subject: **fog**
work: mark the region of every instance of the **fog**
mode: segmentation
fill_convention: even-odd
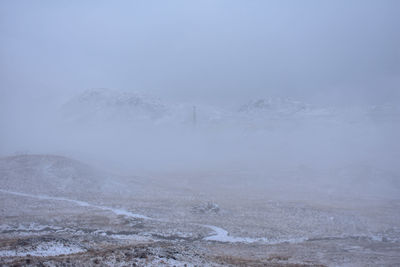
[[[175,266],[266,265],[287,266],[287,260],[298,265],[332,266],[399,265],[400,245],[399,204],[400,192],[400,0],[277,1],[245,0],[159,1],[98,1],[2,0],[0,7],[0,265],[15,263],[25,256],[38,266],[49,254],[58,266],[67,258],[57,258],[69,246],[71,265],[93,266],[92,255],[106,265],[117,265],[116,257],[128,265]],[[138,251],[137,243],[147,248],[145,257],[128,254]],[[61,246],[61,253],[49,251],[48,246]],[[118,251],[104,250],[117,245],[122,247]],[[170,251],[162,252],[166,245],[174,248]],[[118,256],[123,247],[130,252]]]
[[[269,95],[294,97],[306,101],[346,103],[382,102],[399,98],[399,19],[397,15],[399,4],[395,1],[336,1],[332,3],[325,1],[254,1],[247,3],[240,1],[197,1],[193,3],[182,1],[119,1],[113,4],[106,1],[63,1],[55,3],[51,1],[34,2],[30,1],[1,1],[1,67],[2,95],[19,92],[44,98],[51,97],[55,98],[78,92],[84,89],[101,87],[150,92],[166,98],[224,104],[239,103],[243,98],[248,100]]]
[[[202,1],[188,3],[184,1],[119,1],[115,3],[104,1],[40,1],[1,1],[1,64],[1,151],[3,155],[24,151],[46,153],[75,153],[102,154],[106,149],[115,161],[126,161],[128,157],[147,166],[186,166],[185,160],[200,166],[204,163],[272,161],[291,165],[298,160],[312,162],[361,161],[375,158],[390,162],[398,153],[395,140],[397,129],[369,123],[350,125],[337,124],[325,126],[297,125],[298,133],[274,126],[274,131],[256,135],[241,128],[219,122],[218,130],[188,130],[186,126],[167,126],[147,128],[148,132],[133,126],[130,132],[126,129],[120,131],[118,126],[130,128],[122,122],[116,127],[104,126],[81,135],[76,125],[60,126],[62,118],[55,116],[63,104],[73,97],[88,89],[100,87],[152,95],[173,104],[206,105],[234,111],[251,100],[269,97],[287,97],[320,107],[365,107],[389,103],[398,106],[400,77],[400,20],[396,12],[399,7],[398,1],[308,1],[304,2],[292,1]],[[256,122],[265,125],[269,122]]]
[[[173,168],[225,164],[262,165],[266,163],[293,166],[297,164],[316,165],[370,161],[380,164],[397,162],[399,153],[396,140],[397,124],[389,126],[365,121],[361,115],[357,123],[315,122],[293,119],[292,126],[285,117],[285,123],[257,120],[255,129],[248,129],[242,125],[246,117],[234,122],[239,107],[255,99],[286,97],[322,108],[343,108],[350,112],[352,107],[363,108],[390,103],[398,108],[400,76],[400,20],[396,12],[400,6],[397,1],[337,1],[333,3],[321,1],[251,1],[202,1],[188,3],[184,1],[119,1],[115,3],[104,1],[41,1],[1,1],[1,72],[1,154],[6,155],[19,152],[36,153],[56,153],[102,157],[106,153],[109,160],[152,169],[169,167]],[[199,121],[196,129],[182,122],[191,116],[191,108],[182,109],[179,120],[160,125],[151,120],[143,127],[123,120],[98,124],[92,128],[65,122],[60,110],[70,99],[88,89],[101,87],[130,92],[138,92],[158,98],[173,106],[198,106],[198,116],[204,116],[202,106],[215,108],[219,112],[231,112],[209,126],[207,121]]]

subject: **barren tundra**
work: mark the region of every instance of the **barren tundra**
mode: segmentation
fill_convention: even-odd
[[[318,197],[318,202],[304,194],[279,197],[279,183],[288,184],[288,180],[278,182],[270,181],[269,185],[257,192],[257,188],[266,183],[265,179],[257,185],[256,173],[221,172],[172,174],[145,176],[118,175],[96,169],[78,161],[56,155],[22,155],[2,158],[0,162],[1,192],[1,246],[0,251],[1,263],[5,265],[36,265],[43,264],[47,266],[75,265],[154,266],[216,266],[223,265],[256,266],[356,266],[375,265],[396,266],[400,261],[400,200],[378,197],[361,199],[347,193],[334,202],[334,195]],[[297,170],[296,180],[304,170]],[[253,177],[250,184],[248,177]]]
[[[195,107],[182,103],[168,103],[135,93],[106,89],[91,89],[70,99],[52,114],[43,116],[33,130],[14,135],[10,126],[2,135],[9,141],[5,151],[21,146],[31,151],[51,151],[60,153],[16,153],[0,158],[0,262],[5,265],[88,266],[92,265],[125,266],[220,266],[395,266],[400,264],[400,174],[397,163],[399,147],[398,141],[400,112],[396,106],[388,105],[346,108],[330,108],[314,106],[286,98],[268,98],[251,101],[235,109],[199,105]]]
[[[400,266],[400,0],[344,0],[340,1],[300,0],[168,0],[64,1],[0,0],[0,266],[271,266],[275,267],[324,266],[335,267]]]

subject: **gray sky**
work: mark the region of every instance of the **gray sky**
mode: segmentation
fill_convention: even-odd
[[[239,103],[250,99],[272,95],[292,97],[307,101],[321,101],[325,103],[369,102],[399,99],[400,71],[400,1],[393,0],[299,1],[216,0],[188,1],[25,1],[2,0],[0,4],[0,88],[3,99],[17,98],[22,95],[29,101],[36,98],[48,98],[66,96],[92,87],[107,87],[126,90],[137,90],[172,99],[218,103]]]

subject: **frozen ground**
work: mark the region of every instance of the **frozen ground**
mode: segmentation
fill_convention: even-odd
[[[78,161],[59,156],[41,155],[25,155],[0,159],[1,188],[0,193],[0,262],[5,265],[64,265],[100,265],[123,266],[135,264],[141,266],[209,266],[228,265],[255,266],[396,266],[400,264],[400,200],[395,197],[399,190],[397,180],[381,171],[380,185],[392,188],[391,195],[377,194],[352,194],[352,189],[343,187],[343,183],[317,184],[308,170],[298,169],[293,176],[292,172],[275,172],[273,179],[262,177],[260,173],[236,171],[150,174],[146,176],[117,175],[95,169]],[[356,178],[356,168],[352,167],[351,171],[340,170],[337,180],[345,174]],[[305,171],[312,182],[300,181]],[[364,184],[366,193],[370,188]]]

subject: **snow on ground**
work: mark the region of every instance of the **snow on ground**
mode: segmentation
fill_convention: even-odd
[[[18,192],[4,190],[0,189],[0,192],[11,194],[19,196],[35,198],[42,200],[47,200],[64,201],[68,202],[84,207],[90,207],[107,211],[111,211],[117,215],[121,215],[126,216],[133,218],[144,219],[152,219],[148,217],[147,216],[130,212],[125,210],[102,206],[91,204],[87,202],[60,197],[54,197],[43,195],[37,195],[29,194]]]
[[[209,229],[214,233],[203,238],[203,240],[227,243],[243,243],[252,244],[250,243],[269,244],[294,243],[300,243],[314,238],[305,237],[281,238],[272,238],[260,237],[256,238],[246,237],[239,237],[230,235],[228,231],[220,227],[212,225],[202,224],[195,224],[199,226]],[[66,201],[83,207],[89,207],[112,212],[116,214],[136,219],[152,220],[153,221],[168,223],[167,220],[154,219],[143,215],[134,213],[121,209],[116,209],[103,206],[95,205],[82,201],[74,200],[65,198],[45,196],[43,195],[35,195],[17,192],[2,190],[0,188],[0,192],[25,197],[36,198],[42,200]],[[339,238],[343,239],[348,238],[365,238],[378,241],[387,240],[388,242],[390,238],[382,237],[371,234],[370,236],[364,235],[366,236],[331,236],[319,237],[319,239]],[[118,239],[145,241],[150,239],[144,236],[128,234],[129,235],[111,234],[110,237]],[[26,227],[21,226],[12,230],[17,231],[21,229],[25,230],[30,229],[46,229],[43,227],[31,227],[33,226]],[[98,234],[105,236],[105,232],[98,231]]]
[[[114,180],[126,186],[129,192],[138,192],[134,194],[108,195],[93,191],[75,193],[72,187],[67,193],[60,194],[49,184],[45,188],[25,182],[55,178],[60,182],[76,173],[76,166],[83,166],[65,158],[37,155],[5,158],[1,169],[6,182],[0,190],[0,200],[3,204],[0,208],[1,217],[0,224],[1,245],[0,262],[15,262],[28,255],[42,257],[65,254],[73,255],[75,264],[81,260],[86,263],[96,261],[109,265],[116,266],[134,262],[139,265],[148,266],[175,265],[179,266],[206,265],[216,266],[215,257],[222,262],[251,263],[253,253],[259,253],[258,261],[284,262],[288,255],[294,255],[290,260],[291,264],[308,262],[321,263],[367,262],[363,257],[367,251],[375,256],[374,262],[396,262],[400,234],[398,222],[398,204],[395,199],[377,201],[372,199],[360,206],[342,199],[338,202],[326,201],[317,205],[300,201],[275,199],[257,184],[257,180],[252,173],[238,173],[234,176],[220,173],[192,176],[188,174],[172,177],[146,178],[149,183],[137,183],[140,179],[134,178],[129,185],[122,179]],[[133,247],[138,244],[145,244],[159,249],[167,245],[172,247],[167,257],[157,249],[146,249],[143,253]],[[273,188],[278,188],[277,176],[265,181],[260,175],[259,181]],[[69,185],[77,186],[84,176],[74,175],[75,182]],[[50,167],[51,172],[41,172],[43,164]],[[92,179],[93,184],[97,181],[91,171],[85,171]],[[120,253],[120,246],[133,246]],[[289,179],[290,173],[285,172],[281,177]],[[244,182],[245,177],[252,177],[251,183]],[[198,256],[206,254],[213,257],[205,259]],[[228,258],[240,254],[243,259]],[[163,180],[168,180],[168,187],[163,187]],[[346,172],[344,178],[356,176]],[[31,172],[37,164],[39,172]],[[174,184],[185,185],[175,189]],[[254,187],[260,188],[260,194],[255,191]],[[269,251],[279,251],[278,256]],[[311,248],[316,254],[308,253]],[[189,249],[192,254],[184,254]],[[338,248],[344,251],[337,254]],[[129,257],[133,250],[135,256]],[[188,180],[184,177],[195,177]],[[214,249],[222,249],[218,253]],[[61,173],[56,172],[61,167]],[[132,186],[136,191],[130,191]]]
[[[239,237],[231,236],[228,231],[225,230],[219,227],[210,225],[203,225],[213,230],[216,233],[203,239],[209,241],[223,242],[232,243],[248,243],[248,244],[252,243],[269,244],[292,243],[298,243],[303,242],[307,240],[307,238],[302,238],[280,239],[270,239],[262,237],[261,238]]]
[[[27,247],[19,247],[13,250],[0,250],[0,257],[6,257],[27,256],[27,255],[34,256],[44,256],[42,257],[51,256],[66,255],[70,254],[79,253],[87,250],[77,245],[68,244],[58,241],[54,242],[48,242],[40,243],[36,245]]]
[[[79,206],[86,207],[90,207],[112,212],[116,214],[133,218],[138,219],[153,220],[157,220],[151,218],[144,215],[134,213],[121,209],[116,209],[108,207],[103,206],[95,205],[82,201],[58,197],[53,197],[42,195],[35,195],[18,192],[4,190],[0,189],[0,192],[24,197],[36,198],[42,200],[48,200],[63,201],[70,202]],[[239,242],[246,243],[252,243],[256,242],[269,243],[270,241],[266,238],[258,238],[238,237],[230,236],[227,231],[219,227],[210,225],[198,224],[199,226],[209,228],[216,233],[203,239],[209,241],[226,242],[235,243]],[[119,237],[119,235],[112,235],[115,237]],[[287,242],[286,240],[281,242]]]

